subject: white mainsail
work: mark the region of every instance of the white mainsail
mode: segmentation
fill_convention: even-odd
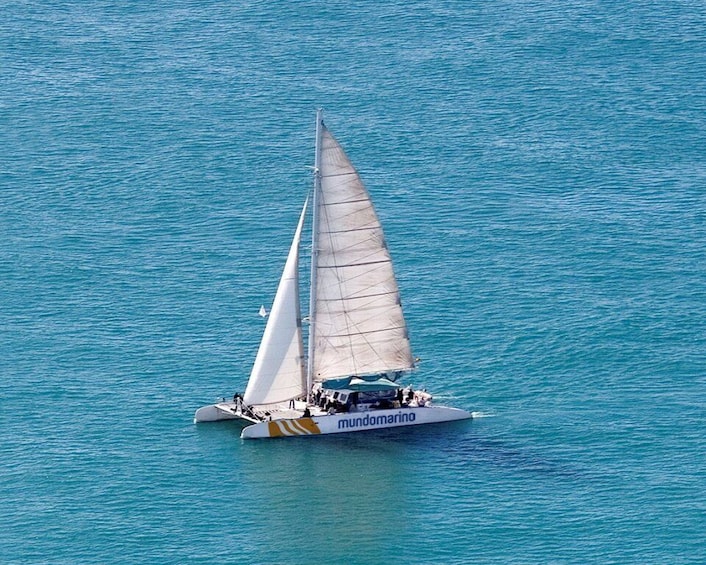
[[[305,203],[279,284],[243,399],[247,405],[260,405],[273,404],[299,397],[306,393],[306,385],[300,311],[298,266],[299,246],[307,204]]]
[[[414,363],[400,301],[399,292],[381,225],[366,189],[343,149],[324,125],[320,122],[317,193],[315,199],[315,233],[314,274],[316,279],[312,310],[313,317],[310,353],[313,357],[311,381],[317,381],[344,376],[374,374],[411,369]]]

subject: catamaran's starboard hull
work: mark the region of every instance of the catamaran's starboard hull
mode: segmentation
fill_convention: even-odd
[[[470,413],[461,409],[439,406],[429,406],[345,413],[290,419],[281,419],[258,423],[244,428],[240,437],[246,439],[285,437],[342,433],[444,422],[467,419],[472,417]]]

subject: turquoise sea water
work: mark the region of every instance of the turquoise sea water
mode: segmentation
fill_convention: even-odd
[[[0,458],[0,563],[706,563],[706,10],[702,2],[487,1],[297,2],[109,2],[68,0],[47,5],[6,1],[0,23]],[[303,440],[241,442],[236,425],[192,425],[193,410],[244,387],[263,326],[257,309],[271,300],[311,175],[315,110],[319,105],[374,195],[396,265],[415,354],[424,360],[411,382],[434,391],[438,400],[486,415],[464,424]]]

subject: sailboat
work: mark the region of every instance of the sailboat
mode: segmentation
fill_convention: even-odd
[[[194,422],[238,419],[244,422],[241,438],[268,438],[343,433],[471,419],[471,413],[461,409],[437,405],[427,390],[416,390],[401,383],[415,367],[397,283],[381,225],[368,192],[343,149],[324,124],[321,110],[317,111],[313,191],[304,204],[244,394],[197,409]],[[311,254],[309,286],[308,344],[305,352],[300,301],[299,261],[303,226],[311,206]]]

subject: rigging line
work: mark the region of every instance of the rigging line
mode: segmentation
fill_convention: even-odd
[[[361,335],[371,333],[388,331],[395,332],[400,329],[405,329],[406,333],[406,324],[401,321],[401,325],[382,328],[377,329],[373,330],[366,330],[362,331],[357,328],[360,326],[367,326],[377,318],[377,316],[372,316],[368,315],[365,319],[359,319],[356,321],[351,320],[356,328],[357,333]],[[345,312],[339,315],[345,316],[346,314]],[[343,334],[336,334],[339,335],[345,335]]]
[[[331,326],[335,327],[337,321],[343,320],[345,316],[349,316],[357,325],[361,325],[365,328],[378,328],[376,329],[365,329],[361,331],[355,330],[359,333],[366,333],[372,331],[385,331],[387,327],[382,327],[376,323],[380,317],[384,317],[400,325],[388,327],[392,330],[407,326],[403,322],[399,321],[395,307],[390,307],[381,313],[378,304],[371,307],[367,308],[358,308],[354,316],[350,316],[349,312],[344,309],[326,309],[325,312]],[[338,333],[334,331],[331,332],[332,335],[348,335],[341,329]]]
[[[358,255],[357,260],[363,261],[368,258],[381,256],[388,260],[391,258],[391,257],[386,247],[381,249],[375,247],[375,243],[374,238],[368,238],[368,239],[355,242],[348,245],[339,247],[337,251],[339,254],[352,255]]]
[[[374,207],[368,193],[363,191],[359,191],[359,194],[338,196],[340,198],[344,198],[343,200],[331,201],[325,206],[334,208],[348,205],[359,204],[364,204],[359,208],[352,210],[349,214],[363,211],[373,213],[374,213],[377,218],[377,213],[375,213]]]
[[[369,336],[374,333],[378,333],[382,331],[389,331],[389,329],[383,329],[385,330],[372,331],[365,334],[362,333],[356,334],[362,337],[369,350],[373,352],[377,358],[379,362],[385,363],[385,360],[379,352],[379,349],[372,344],[368,337]],[[352,336],[349,340],[352,345]],[[401,327],[396,329],[402,329]],[[405,332],[405,338],[406,336],[406,330]]]
[[[368,257],[371,257],[383,255],[386,259],[390,260],[391,256],[387,250],[386,241],[379,242],[385,246],[381,250],[370,244],[376,243],[372,237],[365,240],[358,241],[338,249],[338,253],[343,254],[351,254],[358,253],[358,259],[362,260]],[[324,232],[331,236],[336,235],[329,232]],[[327,249],[322,249],[323,251],[327,251]],[[331,250],[330,253],[334,253]]]

